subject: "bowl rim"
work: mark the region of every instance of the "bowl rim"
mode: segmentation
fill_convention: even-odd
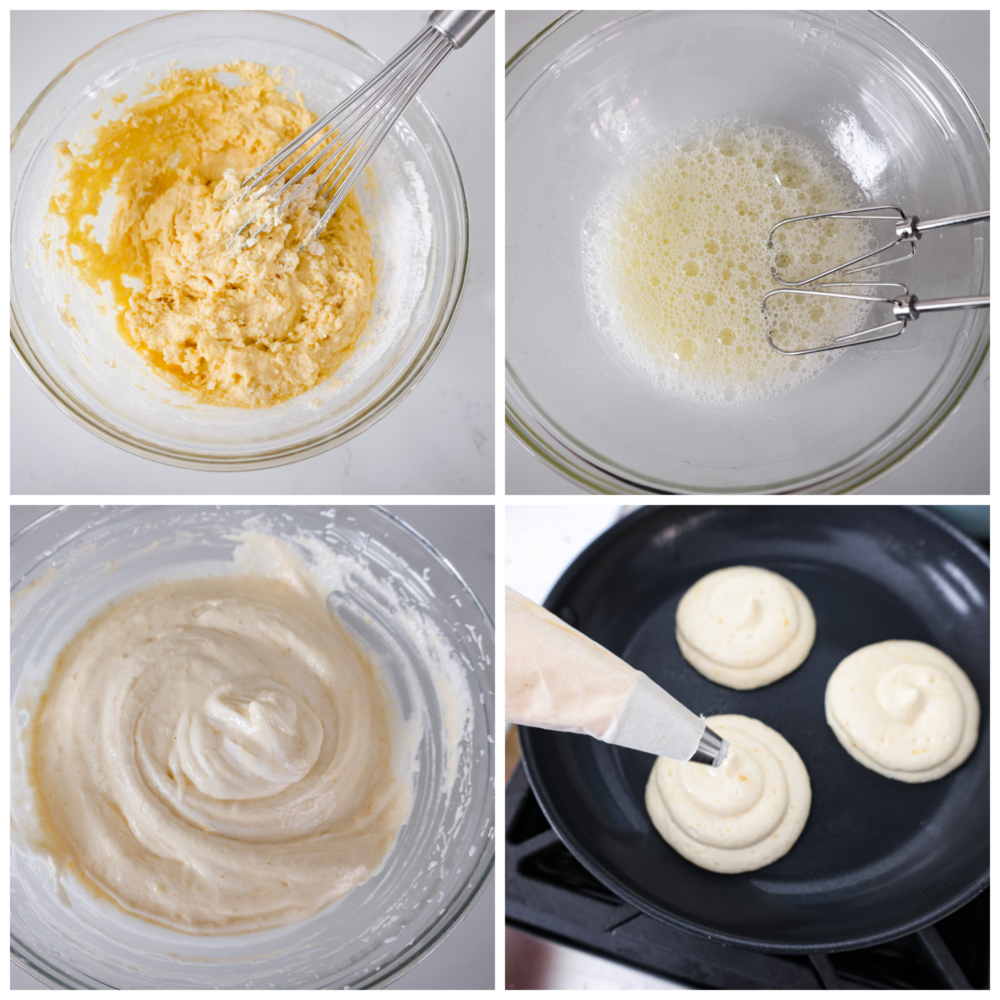
[[[598,494],[724,495],[771,494],[848,494],[875,483],[927,442],[950,416],[972,384],[989,351],[989,329],[959,377],[921,424],[902,437],[870,443],[834,465],[800,476],[795,480],[746,487],[690,488],[674,483],[669,490],[639,477],[616,471],[610,463],[598,461],[586,446],[550,420],[529,401],[509,360],[505,357],[505,426],[512,436],[547,467],[578,488]],[[853,11],[859,17],[873,16],[901,34],[933,64],[945,82],[952,86],[976,126],[989,153],[990,135],[977,108],[955,75],[929,47],[895,19],[882,11]],[[506,79],[525,58],[573,19],[592,11],[578,10],[564,12],[525,43],[505,64]],[[618,22],[642,15],[645,11],[612,11]],[[510,92],[506,94],[505,119],[513,112]]]
[[[455,895],[452,908],[445,919],[434,924],[420,937],[413,940],[397,959],[350,984],[350,988],[377,988],[387,985],[416,965],[453,930],[484,891],[493,875],[495,866],[496,836],[485,837],[484,851],[476,858],[468,880]],[[411,537],[454,578],[482,620],[487,635],[495,644],[495,623],[477,595],[451,561],[417,529],[382,505],[337,504],[346,507],[367,507],[396,529]],[[21,968],[34,977],[56,988],[91,989],[95,980],[69,975],[15,937],[11,931],[11,959]],[[28,540],[40,526],[59,519],[61,515],[88,507],[94,513],[101,509],[98,505],[62,504],[42,513],[11,536],[10,544],[12,553],[16,543]],[[492,829],[496,831],[496,798],[494,793],[497,743],[490,743],[486,765],[492,775],[487,782],[484,815]],[[112,508],[120,515],[167,507],[183,510],[193,509],[188,504],[119,504]],[[239,507],[322,511],[330,509],[330,505],[262,504],[235,503],[224,507]],[[12,594],[25,578],[11,579],[10,589]],[[80,531],[76,530],[62,539],[62,544],[73,540]],[[328,984],[319,983],[311,988],[328,988]],[[493,727],[496,722],[494,704]],[[486,725],[492,722],[487,714]]]
[[[35,383],[60,410],[97,437],[125,451],[167,465],[204,471],[248,471],[284,465],[312,457],[345,443],[385,417],[414,389],[439,355],[452,330],[464,292],[469,259],[469,221],[467,199],[457,160],[440,124],[418,95],[412,102],[425,115],[434,134],[435,148],[445,173],[453,182],[453,190],[441,189],[442,197],[455,212],[455,259],[444,262],[450,273],[435,304],[424,342],[389,384],[378,387],[374,397],[346,422],[331,429],[315,431],[304,440],[291,444],[266,446],[253,453],[234,456],[188,451],[181,445],[153,444],[104,420],[86,400],[71,393],[47,367],[33,347],[32,335],[20,314],[20,307],[14,294],[14,260],[11,256],[11,345],[20,363]],[[156,23],[175,18],[195,18],[205,14],[239,14],[239,11],[188,10],[146,20],[112,35],[83,53],[53,78],[29,106],[10,135],[12,160],[18,139],[35,111],[54,87],[79,64],[112,41]],[[337,31],[299,17],[275,11],[252,12],[255,17],[282,18],[332,35],[381,67],[385,62]],[[12,191],[11,216],[13,222],[14,196]]]

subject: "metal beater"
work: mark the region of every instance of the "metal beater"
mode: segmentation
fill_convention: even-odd
[[[493,14],[492,10],[478,11],[433,11],[426,27],[395,55],[387,65],[245,179],[240,189],[268,206],[267,216],[278,219],[293,199],[306,189],[304,185],[289,190],[310,175],[319,180],[318,197],[329,197],[328,206],[318,222],[303,240],[304,244],[321,232],[352,188],[383,139],[388,134],[422,86],[450,52],[464,45]],[[257,228],[241,241],[250,245],[269,224],[256,216],[245,223],[235,234],[234,242],[239,243],[246,230],[258,222]],[[306,148],[293,162],[280,166],[306,144]]]
[[[845,276],[858,273],[868,273],[880,267],[908,259],[914,255],[916,244],[924,232],[981,221],[989,221],[989,210],[931,220],[921,220],[915,216],[908,216],[897,206],[872,207],[794,217],[780,221],[769,231],[767,245],[771,250],[775,231],[786,225],[824,219],[850,219],[866,221],[890,221],[894,223],[894,237],[889,242],[851,260],[799,281],[788,280],[772,265],[772,276],[783,286],[764,294],[760,306],[768,322],[766,338],[772,349],[786,356],[797,356],[844,348],[896,337],[904,331],[908,322],[924,313],[989,306],[989,296],[970,296],[923,300],[910,293],[906,285],[894,282],[858,281],[822,282],[823,278],[837,274]],[[773,340],[766,302],[773,297],[782,294],[817,296],[865,301],[890,307],[892,316],[889,320],[853,333],[842,335],[820,346],[791,350],[780,347]],[[902,245],[906,248],[902,254],[888,259],[876,259]],[[896,294],[877,294],[875,289],[897,289]],[[854,292],[830,290],[836,288],[854,288]]]

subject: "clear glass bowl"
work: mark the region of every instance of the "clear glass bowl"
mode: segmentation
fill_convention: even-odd
[[[779,399],[729,408],[701,406],[664,395],[626,366],[591,321],[584,301],[580,238],[585,214],[633,146],[699,119],[719,119],[740,111],[763,123],[791,128],[832,152],[848,149],[856,176],[873,204],[891,204],[928,219],[989,207],[989,144],[984,125],[959,83],[931,51],[894,21],[876,12],[653,12],[585,12],[564,16],[520,51],[508,65],[506,95],[507,178],[506,351],[507,427],[561,475],[594,492],[748,493],[847,492],[870,482],[907,456],[937,429],[968,387],[988,351],[988,310],[945,312],[910,325],[901,338],[847,350],[829,370]],[[923,238],[913,259],[890,273],[922,298],[987,292],[989,275],[988,226],[978,224]]]
[[[293,543],[299,532],[309,532],[336,553],[365,560],[368,576],[353,574],[350,589],[334,590],[330,599],[338,614],[376,657],[403,713],[424,716],[412,812],[381,870],[333,906],[300,924],[253,934],[209,937],[180,934],[128,917],[108,904],[74,900],[72,910],[56,898],[48,871],[30,855],[12,850],[11,909],[12,958],[33,975],[58,988],[369,988],[386,984],[417,962],[450,931],[483,889],[493,869],[495,739],[493,628],[487,613],[444,557],[398,518],[377,508],[221,507],[164,506],[160,507],[61,507],[46,515],[12,538],[11,715],[14,814],[24,806],[19,733],[27,721],[24,704],[38,694],[63,644],[108,602],[161,580],[207,572],[233,573],[234,534],[247,524]],[[442,794],[442,775],[448,758],[447,719],[453,717],[456,692],[472,701],[472,721],[453,756],[456,778],[449,795]],[[458,667],[447,684],[428,658],[435,631]],[[419,644],[398,624],[400,612],[424,624],[432,642]]]
[[[170,388],[121,338],[110,315],[100,311],[92,292],[47,259],[41,245],[49,202],[57,181],[56,142],[83,137],[97,108],[118,114],[109,101],[120,91],[137,100],[150,75],[159,80],[176,60],[181,67],[204,67],[242,58],[295,72],[284,77],[314,111],[321,114],[381,67],[382,62],[340,35],[300,19],[274,13],[198,11],[152,20],[108,39],[73,63],[36,99],[13,132],[11,154],[12,239],[11,330],[17,356],[51,399],[88,430],[128,451],[169,464],[193,468],[242,470],[290,463],[342,444],[387,414],[418,382],[442,348],[458,308],[467,266],[468,223],[464,192],[453,154],[436,120],[417,98],[370,162],[374,181],[356,189],[370,225],[378,279],[373,314],[357,350],[333,378],[301,396],[266,410],[245,410],[194,403],[188,393]],[[66,294],[79,330],[64,320]]]

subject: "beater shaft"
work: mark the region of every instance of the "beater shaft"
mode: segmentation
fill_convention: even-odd
[[[772,290],[763,297],[760,307],[768,321],[766,336],[768,343],[776,352],[791,357],[823,352],[892,338],[900,335],[909,321],[918,319],[921,314],[954,310],[989,307],[989,296],[968,296],[921,300],[915,295],[910,294],[906,286],[900,283],[858,282],[826,283],[818,289],[786,287]],[[779,347],[774,341],[766,306],[769,299],[783,294],[859,300],[891,306],[893,319],[886,322],[851,333],[841,335],[822,345],[794,350]],[[858,292],[838,292],[827,289],[838,288],[895,288],[901,291],[894,297]]]

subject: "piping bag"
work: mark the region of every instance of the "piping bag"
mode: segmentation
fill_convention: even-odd
[[[506,590],[505,667],[505,722],[588,735],[602,741],[677,760],[719,766],[727,754],[729,743],[708,728],[704,718],[697,716],[644,674],[530,600],[507,586]]]

